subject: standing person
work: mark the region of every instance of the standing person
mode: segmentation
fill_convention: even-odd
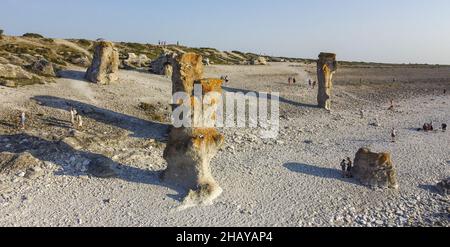
[[[288,80],[288,84],[291,85],[292,81],[292,77],[289,77]]]
[[[442,126],[442,130],[444,133],[447,129],[447,124],[443,123]]]
[[[345,177],[343,178],[347,177],[347,163],[346,159],[343,159],[340,164],[342,172],[342,177]]]
[[[387,109],[390,110],[394,110],[394,102],[391,98],[391,102],[390,100],[391,103],[389,108]]]
[[[352,178],[353,177],[351,171],[352,173],[353,165],[353,164],[350,158],[351,157],[347,157],[346,162],[347,160],[347,176],[348,178]]]
[[[315,89],[317,82],[315,80],[313,83],[313,89]]]
[[[83,122],[82,118],[80,114],[77,114],[78,127],[81,128],[83,127]]]
[[[76,120],[75,117],[76,119],[77,111],[76,112],[75,108],[71,107],[70,111],[71,117],[71,121],[72,125],[74,125]]]
[[[296,78],[294,76],[293,80],[293,84],[296,84]]]
[[[391,134],[392,142],[393,143],[395,143],[396,142],[397,132],[395,128],[392,128]]]
[[[310,78],[308,81],[309,87],[312,87],[312,82]]]
[[[23,131],[26,127],[26,116],[25,112],[21,112],[20,119],[20,127]]]

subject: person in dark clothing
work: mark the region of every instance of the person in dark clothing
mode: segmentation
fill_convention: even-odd
[[[353,177],[351,171],[352,173],[353,165],[353,164],[350,158],[351,157],[347,157],[347,176],[348,178],[352,178]]]
[[[342,177],[345,177],[343,178],[347,177],[347,162],[344,158],[340,164],[342,171]]]
[[[442,130],[444,133],[447,129],[447,124],[443,123],[442,126]]]

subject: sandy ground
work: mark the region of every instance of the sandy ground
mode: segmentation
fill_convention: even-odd
[[[344,68],[337,74],[333,110],[329,113],[316,107],[316,91],[308,87],[306,81],[314,72],[314,66],[280,63],[267,66],[212,66],[206,68],[206,77],[228,75],[231,81],[223,87],[228,91],[253,91],[280,92],[280,136],[273,141],[260,138],[259,129],[239,128],[225,128],[226,143],[212,163],[214,176],[225,192],[212,206],[192,208],[181,212],[176,210],[187,191],[161,183],[158,177],[166,165],[162,155],[167,125],[153,122],[146,113],[138,108],[139,102],[169,104],[171,85],[169,79],[160,76],[130,71],[120,71],[120,82],[106,87],[82,81],[83,73],[76,69],[67,72],[55,83],[13,89],[0,87],[0,152],[17,152],[28,151],[45,163],[45,176],[32,180],[16,176],[0,175],[0,226],[408,226],[412,225],[449,226],[450,203],[448,199],[438,194],[433,185],[450,174],[450,132],[425,133],[416,131],[423,123],[431,121],[439,125],[450,120],[450,93],[443,95],[443,88],[450,88],[450,71],[443,69]],[[376,151],[390,151],[398,171],[399,191],[375,190],[362,186],[357,181],[341,178],[339,161],[348,156],[353,157],[357,150],[365,145]],[[71,131],[68,109],[71,105],[83,110],[86,126],[80,131],[87,139],[79,148],[59,142]],[[102,179],[89,176],[83,164],[98,156],[115,162],[114,168],[118,175],[114,178]],[[23,110],[28,113],[31,125],[25,132],[14,129],[18,113]],[[395,144],[389,140],[392,126],[398,129],[398,140]],[[292,86],[287,85],[288,76],[296,76],[298,83]],[[388,111],[389,101],[395,98],[395,111]],[[377,127],[371,125],[376,118],[381,126]]]

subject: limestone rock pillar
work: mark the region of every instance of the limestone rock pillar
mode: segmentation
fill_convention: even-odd
[[[114,48],[113,42],[103,41],[99,41],[95,49],[93,60],[90,67],[88,69],[85,76],[86,79],[92,82],[102,84],[108,84],[117,80],[118,80],[118,72],[120,63],[118,50]]]
[[[322,53],[319,55],[319,59],[317,63],[318,90],[318,106],[327,110],[331,110],[331,100],[333,85],[333,76],[337,69],[336,55],[331,53]]]
[[[210,162],[217,153],[223,143],[224,138],[211,123],[215,121],[216,116],[213,114],[192,126],[185,126],[178,128],[173,127],[169,135],[169,139],[164,154],[164,158],[167,162],[167,168],[164,172],[162,178],[166,182],[182,186],[191,191],[184,200],[182,208],[205,204],[210,204],[223,192],[211,174]],[[198,114],[202,115],[201,113],[209,109],[215,109],[219,101],[217,97],[213,96],[204,101],[198,101],[194,95],[194,85],[201,86],[203,96],[211,92],[218,93],[213,95],[221,95],[222,90],[221,88],[222,80],[214,79],[202,79],[203,71],[202,56],[192,53],[186,53],[175,58],[173,62],[173,72],[172,76],[173,92],[184,92],[189,96],[192,103],[190,113],[184,117],[198,118]],[[183,102],[179,102],[173,107],[175,108]]]

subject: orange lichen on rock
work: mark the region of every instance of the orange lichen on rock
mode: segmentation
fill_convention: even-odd
[[[203,73],[203,65],[201,56],[193,53],[187,53],[175,58],[174,62],[172,78],[173,88],[173,93],[186,93],[190,98],[190,112],[186,117],[190,117],[195,125],[190,127],[186,126],[178,128],[172,128],[170,133],[168,142],[164,154],[164,158],[167,162],[168,166],[163,175],[164,181],[185,187],[190,191],[184,201],[181,209],[198,205],[210,204],[223,192],[213,177],[211,171],[210,162],[223,144],[224,140],[224,136],[217,131],[214,126],[216,115],[214,114],[210,117],[204,117],[205,111],[216,110],[222,91],[222,80],[218,79],[202,79]],[[199,95],[195,95],[194,88],[195,84],[200,84],[203,92]]]
[[[354,162],[354,166],[352,169],[352,175],[362,183],[365,185],[372,187],[376,187],[398,189],[397,174],[392,161],[390,153],[375,153],[366,148],[361,148],[357,153]]]

